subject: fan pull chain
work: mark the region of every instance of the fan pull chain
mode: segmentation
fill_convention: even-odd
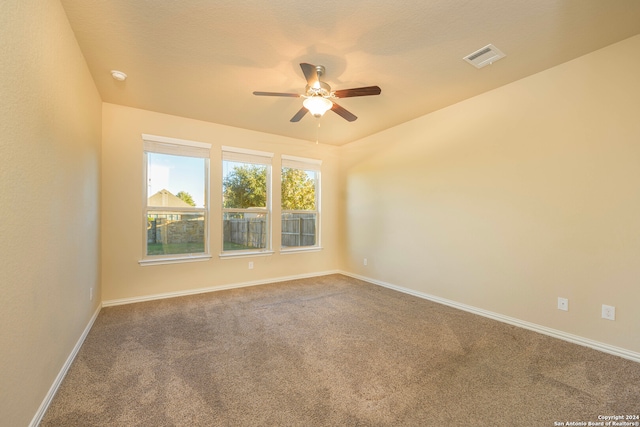
[[[321,122],[320,123],[320,118],[318,118],[318,124],[316,132],[316,144],[320,143],[319,142],[319,134]]]

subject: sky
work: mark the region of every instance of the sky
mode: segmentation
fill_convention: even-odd
[[[205,197],[205,162],[203,158],[198,158],[152,153],[148,153],[148,197],[163,189],[165,189],[175,195],[180,191],[184,191],[190,194],[195,202],[197,207],[204,207]]]

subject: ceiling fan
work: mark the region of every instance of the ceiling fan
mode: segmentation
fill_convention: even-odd
[[[325,67],[321,65],[314,65],[306,63],[300,63],[302,71],[307,81],[307,85],[304,94],[253,91],[253,95],[263,96],[300,97],[305,98],[303,102],[303,107],[291,118],[290,122],[299,122],[308,111],[315,117],[320,118],[326,111],[331,110],[351,123],[358,118],[353,114],[336,103],[334,99],[361,96],[379,95],[381,91],[380,87],[376,86],[372,86],[332,91],[330,86],[319,79],[325,74]]]

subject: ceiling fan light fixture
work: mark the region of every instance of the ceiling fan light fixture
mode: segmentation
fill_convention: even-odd
[[[292,93],[268,92],[254,91],[253,94],[257,96],[300,97],[304,98],[303,106],[290,120],[290,122],[298,122],[309,112],[317,118],[322,117],[326,111],[330,110],[344,119],[350,122],[357,120],[357,116],[347,110],[334,102],[335,99],[376,95],[380,95],[381,91],[380,87],[376,86],[372,86],[344,89],[337,91],[332,91],[330,85],[320,80],[325,71],[324,66],[317,66],[307,63],[301,63],[300,66],[307,82],[304,94]]]
[[[333,102],[330,100],[321,96],[312,96],[307,98],[303,101],[303,105],[313,116],[318,118],[323,116],[325,112],[332,108]]]

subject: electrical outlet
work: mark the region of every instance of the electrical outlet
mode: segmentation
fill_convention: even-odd
[[[368,265],[368,261],[367,258],[364,258],[363,261],[363,265],[366,266]]]
[[[567,298],[564,298],[558,297],[558,300],[557,307],[559,310],[568,311],[569,307],[569,302]]]
[[[249,261],[248,265],[248,269],[250,270],[254,268],[254,263],[251,261]]]
[[[615,320],[615,308],[614,306],[604,305],[603,303],[602,308],[602,318],[610,320]]]

